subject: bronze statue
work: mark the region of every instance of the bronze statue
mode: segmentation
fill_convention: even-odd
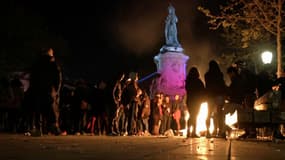
[[[175,13],[175,9],[170,3],[170,6],[168,8],[168,13],[169,13],[166,19],[165,23],[166,23],[165,27],[165,31],[166,45],[168,46],[179,47],[180,45],[177,38],[177,29],[176,24],[178,21],[178,19]]]

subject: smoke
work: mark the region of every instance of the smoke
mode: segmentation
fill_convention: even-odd
[[[192,42],[193,46],[186,50],[190,52],[184,53],[190,57],[190,58],[188,62],[187,72],[187,74],[190,69],[190,68],[194,66],[197,67],[200,73],[200,77],[204,82],[204,74],[207,72],[208,68],[208,64],[210,60],[215,59],[214,55],[212,54],[212,50],[210,44],[209,46],[209,42],[205,41],[201,42]]]
[[[162,43],[162,39],[164,35],[164,19],[167,14],[167,5],[164,4],[162,7],[158,1],[154,2],[147,0],[145,1],[136,1],[136,3],[130,3],[119,10],[114,30],[115,35],[117,40],[122,47],[126,49],[131,53],[138,55],[148,54],[157,49],[157,53],[159,49],[157,46]]]
[[[160,41],[161,36],[159,31],[160,25],[159,23],[149,17],[144,17],[144,19],[143,20],[137,19],[131,22],[130,21],[124,22],[123,23],[119,25],[117,35],[120,44],[126,49],[130,52],[136,54],[140,55],[146,53],[147,53],[155,48]]]

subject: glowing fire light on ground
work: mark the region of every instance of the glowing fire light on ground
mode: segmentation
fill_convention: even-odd
[[[208,115],[208,104],[207,102],[203,102],[200,107],[200,110],[197,117],[196,126],[196,135],[199,136],[203,135],[207,133],[207,127],[206,122]]]
[[[242,129],[238,129],[238,128],[234,126],[238,121],[238,113],[236,109],[233,114],[229,113],[228,112],[225,116],[225,124],[231,128],[231,129],[228,134],[227,137],[230,139],[235,139],[239,137],[244,134],[245,134],[245,131]]]
[[[235,110],[235,112],[233,114],[229,113],[228,112],[225,116],[225,124],[231,128],[231,129],[235,129],[234,123],[235,125],[238,121],[237,116],[237,110]]]

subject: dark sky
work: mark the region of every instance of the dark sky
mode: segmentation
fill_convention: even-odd
[[[153,61],[153,57],[159,53],[159,49],[164,45],[164,21],[168,13],[167,6],[171,2],[176,9],[176,14],[179,20],[177,25],[178,29],[178,38],[184,49],[186,55],[190,56],[188,68],[193,65],[200,67],[201,75],[205,72],[209,59],[213,58],[218,47],[216,43],[216,37],[214,31],[208,31],[205,17],[200,13],[196,9],[199,4],[206,4],[212,7],[217,7],[214,0],[175,0],[169,1],[163,0],[145,0],[141,1],[135,0],[116,0],[92,1],[82,0],[78,1],[32,0],[15,0],[6,5],[10,6],[2,8],[2,10],[14,10],[19,7],[24,12],[26,16],[34,16],[38,17],[43,28],[54,35],[61,37],[66,43],[68,50],[68,56],[60,56],[62,53],[55,51],[58,57],[62,57],[61,61],[64,62],[64,66],[67,76],[74,76],[88,78],[93,80],[114,78],[119,76],[122,72],[126,72],[134,70],[139,72],[142,77],[157,70]]]

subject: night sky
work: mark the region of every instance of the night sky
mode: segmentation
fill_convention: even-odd
[[[164,44],[164,21],[168,13],[167,9],[169,2],[175,7],[178,20],[178,39],[184,49],[186,55],[190,56],[188,66],[197,65],[200,69],[202,75],[207,68],[209,60],[215,56],[220,46],[216,43],[217,39],[216,32],[208,30],[207,21],[204,15],[198,12],[196,8],[200,4],[205,4],[211,7],[217,7],[215,0],[174,0],[170,1],[160,0],[121,0],[87,1],[83,0],[79,1],[63,1],[65,2],[50,0],[14,0],[0,6],[2,14],[2,19],[7,19],[2,24],[7,27],[1,31],[1,37],[2,45],[5,41],[7,44],[1,46],[2,50],[2,61],[5,54],[11,54],[8,52],[15,52],[20,53],[14,49],[22,50],[24,43],[18,42],[17,34],[11,33],[17,37],[13,39],[11,35],[7,34],[7,30],[11,32],[18,32],[18,29],[9,29],[22,23],[26,27],[20,28],[21,32],[26,33],[34,27],[46,33],[47,37],[51,35],[57,38],[57,41],[52,40],[51,47],[55,48],[55,53],[63,68],[65,76],[71,78],[76,78],[81,77],[93,81],[101,79],[106,80],[117,78],[123,72],[134,71],[138,71],[141,77],[143,77],[157,70],[153,61],[153,57],[158,54],[160,49]],[[26,57],[27,60],[28,55],[19,54],[15,54],[14,58]],[[31,48],[37,48],[35,40],[33,38]],[[27,52],[29,51],[27,45],[25,45]],[[25,38],[20,39],[25,43]]]

